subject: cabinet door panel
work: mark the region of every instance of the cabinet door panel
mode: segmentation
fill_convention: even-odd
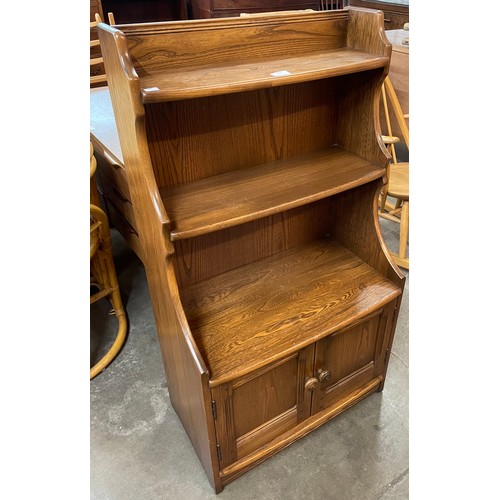
[[[320,381],[319,390],[316,390],[312,404],[312,412],[315,413],[324,409],[334,403],[347,393],[383,374],[389,335],[392,313],[395,306],[388,306],[359,324],[320,340],[317,344],[315,375]]]
[[[301,422],[310,415],[311,401],[311,393],[304,390],[304,384],[307,377],[312,376],[313,368],[314,344],[288,357],[238,379],[212,389],[212,395],[217,407],[216,428],[217,438],[220,449],[221,469],[240,459]]]

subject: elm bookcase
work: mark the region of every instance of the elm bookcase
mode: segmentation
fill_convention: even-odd
[[[123,159],[120,190],[127,193],[125,217],[136,232],[146,273],[165,370],[170,398],[215,491],[365,397],[383,388],[404,282],[383,241],[378,223],[377,198],[385,180],[389,157],[381,138],[378,116],[380,88],[389,68],[391,48],[384,34],[382,12],[349,7],[338,11],[270,13],[246,17],[112,26],[100,24],[98,29]]]

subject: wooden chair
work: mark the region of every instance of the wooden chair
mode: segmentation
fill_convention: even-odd
[[[112,254],[109,226],[107,217],[103,210],[91,202],[90,207],[90,285],[97,287],[99,291],[91,295],[90,300],[91,304],[103,298],[109,298],[113,308],[110,313],[117,316],[118,324],[118,332],[112,346],[100,360],[91,367],[90,374],[90,380],[102,372],[117,355],[124,343],[127,329],[127,321],[125,312],[122,305],[121,297]],[[92,178],[96,168],[96,161],[93,151],[92,143],[90,143],[90,159],[91,197],[95,191]]]
[[[116,25],[116,24],[113,12],[109,12],[108,15],[108,24],[111,26]],[[98,23],[102,22],[102,20],[99,14],[97,12],[95,15],[95,18],[97,22]]]
[[[345,6],[345,0],[320,0],[320,10],[330,10],[343,9]]]
[[[95,15],[95,21],[90,22],[91,37],[90,42],[90,66],[91,70],[90,81],[90,87],[103,86],[107,83],[107,78],[105,72],[102,56],[100,52],[100,41],[95,32],[92,38],[92,30],[96,28],[98,23],[103,22],[100,16],[97,12]],[[116,25],[113,13],[111,11],[108,15],[109,25]],[[96,74],[92,74],[92,68],[100,65],[102,67],[97,69]]]
[[[392,135],[392,130],[389,109],[390,102],[402,133],[404,142],[409,152],[409,131],[406,120],[409,116],[404,114],[392,84],[388,76],[382,86],[382,99],[388,135],[384,135],[383,139],[392,155],[392,160],[388,167],[388,183],[382,191],[380,199],[380,217],[387,219],[400,224],[399,247],[399,253],[390,253],[395,262],[401,267],[409,270],[409,258],[407,254],[407,248],[409,228],[409,162],[398,162],[395,145],[401,139]],[[388,201],[388,197],[396,199],[394,205]]]

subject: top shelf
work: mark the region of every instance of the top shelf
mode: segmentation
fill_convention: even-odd
[[[388,57],[371,54],[363,51],[345,48],[341,48],[286,58],[282,57],[236,64],[232,63],[171,70],[141,77],[141,91],[143,104],[210,96],[246,91],[326,78],[384,67],[389,61]]]

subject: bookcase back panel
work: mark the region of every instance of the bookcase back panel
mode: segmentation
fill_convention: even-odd
[[[182,295],[182,288],[235,268],[248,264],[300,245],[319,239],[330,233],[330,229],[333,225],[332,197],[317,202],[244,224],[198,237],[174,242],[175,252],[175,268]]]
[[[335,140],[334,115],[334,85],[331,78],[307,83],[233,94],[150,105],[146,105],[146,126],[152,163],[159,188],[180,184],[198,179],[291,157],[333,144]]]
[[[322,12],[305,16],[292,16],[269,19],[226,19],[209,23],[201,22],[157,24],[134,26],[121,26],[120,28],[126,35],[128,49],[135,69],[140,77],[169,69],[243,61],[266,57],[284,57],[317,51],[346,47],[348,14],[344,12]]]

